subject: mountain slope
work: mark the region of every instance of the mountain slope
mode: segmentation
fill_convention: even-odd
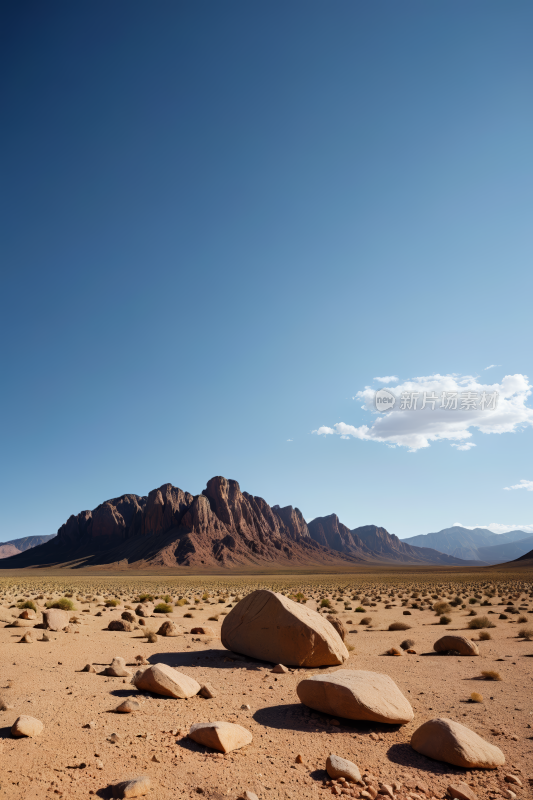
[[[518,530],[502,534],[495,534],[488,529],[478,528],[470,530],[457,525],[437,532],[416,536],[401,540],[405,543],[419,547],[430,547],[458,558],[470,560],[485,560],[485,554],[481,552],[479,548],[490,547],[519,541],[531,537],[530,533]]]
[[[0,559],[4,559],[17,554],[21,551],[15,546],[11,543],[0,544]]]
[[[18,551],[23,552],[46,542],[54,538],[56,534],[49,535],[43,535],[29,536],[11,540],[3,544],[9,545],[13,545]]]
[[[54,539],[3,560],[2,568],[19,568],[69,563],[78,566],[116,565],[145,567],[208,566],[230,567],[241,565],[297,565],[367,563],[439,564],[468,566],[470,562],[443,554],[429,548],[417,548],[403,542],[382,528],[368,525],[351,531],[334,514],[316,519],[307,525],[299,509],[292,507],[269,506],[264,499],[242,492],[237,482],[219,476],[211,479],[203,493],[195,496],[167,483],[145,497],[129,494],[106,501],[92,511],[84,511],[70,517]]]
[[[533,537],[532,536],[519,541],[501,544],[488,547],[479,547],[477,551],[481,559],[489,563],[502,563],[512,561],[525,555],[533,548]]]

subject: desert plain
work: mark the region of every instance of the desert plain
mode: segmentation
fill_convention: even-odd
[[[314,573],[196,575],[59,572],[0,573],[0,800],[112,798],[119,783],[143,775],[151,780],[145,797],[161,800],[198,797],[238,800],[248,792],[263,800],[291,800],[337,796],[402,800],[450,797],[449,787],[465,783],[475,798],[530,798],[533,786],[533,570],[503,568],[486,570],[388,569]],[[341,622],[350,658],[342,665],[310,669],[289,666],[286,672],[272,673],[274,664],[225,649],[220,638],[222,622],[241,599],[258,588],[278,592],[313,611]],[[414,719],[403,726],[327,716],[300,703],[295,687],[308,675],[333,673],[339,669],[365,670],[389,675],[413,708]],[[421,755],[409,745],[413,731],[434,717],[445,717],[461,723],[504,752],[505,764],[497,769],[467,769]],[[142,663],[168,665],[212,689],[213,697],[170,698],[136,688],[130,677]],[[225,754],[194,742],[188,735],[192,724],[215,721],[237,723],[252,734],[252,742]],[[433,644],[447,633],[475,640],[479,657],[435,653]],[[330,780],[325,761],[333,753],[356,764],[363,779],[358,783]],[[47,631],[40,627],[43,610],[62,599],[71,605],[67,630]],[[35,737],[12,737],[12,725],[23,714],[41,721],[43,731]],[[124,658],[128,674],[123,678],[104,674],[114,658]],[[108,630],[110,620],[120,620],[126,611],[132,616],[131,631]],[[170,637],[156,634],[166,620],[175,622],[180,635]],[[140,706],[131,713],[117,713],[117,706],[130,697]],[[151,614],[143,618],[135,613],[143,597]],[[25,607],[30,607],[27,621],[19,618]],[[206,633],[192,633],[194,628],[206,628]]]

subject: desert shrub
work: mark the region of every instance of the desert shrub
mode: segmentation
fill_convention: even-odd
[[[218,615],[213,615],[208,618],[208,621],[218,621]]]
[[[190,612],[188,612],[184,614],[184,618],[192,618],[193,616],[194,615]]]
[[[433,609],[437,615],[445,614],[451,612],[451,606],[446,602],[438,602],[433,605]]]
[[[352,645],[348,644],[347,646],[346,644],[347,649],[349,652],[353,652],[355,649],[356,648]]]
[[[479,703],[483,702],[483,697],[480,693],[474,692],[471,694],[470,701]]]
[[[365,613],[365,608],[361,606],[358,606],[355,610],[355,612],[360,613]]]
[[[502,679],[500,673],[494,670],[484,670],[480,673],[484,678],[488,680],[501,681]]]
[[[441,615],[439,620],[439,624],[444,625],[446,625],[450,624],[452,620],[451,617],[445,615]]]
[[[153,631],[148,631],[146,635],[148,643],[156,643],[158,639],[157,634]]]
[[[205,602],[209,599],[209,596],[207,592],[204,592],[201,599]]]
[[[407,650],[413,648],[416,642],[412,639],[405,639],[400,645],[400,646],[403,650]]]
[[[119,605],[119,601],[115,599],[110,599],[112,600],[107,600],[105,604],[107,608],[108,607],[115,607]]]
[[[148,594],[140,594],[137,602],[143,603],[146,602],[152,602],[154,601],[154,597],[152,595]]]
[[[322,598],[320,602],[320,607],[323,608],[331,608],[331,604],[330,600],[326,598]]]
[[[74,603],[68,597],[63,597],[58,600],[54,601],[48,601],[46,604],[46,608],[56,608],[67,611],[71,611],[75,610]]]
[[[518,632],[518,637],[523,638],[529,641],[533,640],[533,627],[524,627],[526,628],[521,628]]]
[[[410,629],[412,627],[408,624],[403,622],[394,622],[389,625],[388,630],[391,631],[402,631]]]
[[[154,607],[154,612],[161,613],[171,613],[172,611],[172,607],[170,604],[166,603],[160,603]]]
[[[477,603],[477,600],[474,598],[469,598],[468,603],[473,605]]]
[[[523,614],[519,616],[517,620],[517,623],[521,623],[521,624],[529,622],[528,621],[528,617],[525,615]]]
[[[479,640],[486,641],[491,639],[492,638],[490,633],[486,630],[481,630],[479,634]]]
[[[186,598],[181,598],[176,601],[175,606],[177,606],[181,607],[185,605],[189,604]]]
[[[490,628],[495,627],[495,624],[485,616],[476,617],[471,620],[468,624],[469,629],[475,629]]]
[[[365,617],[361,619],[359,624],[362,625],[368,625],[371,623],[372,619],[371,617]]]
[[[21,610],[24,609],[33,609],[37,613],[38,609],[35,603],[31,600],[27,600],[23,602],[19,602],[18,606]]]

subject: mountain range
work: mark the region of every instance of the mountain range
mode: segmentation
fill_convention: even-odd
[[[533,549],[533,534],[519,530],[498,534],[483,528],[468,529],[461,526],[454,526],[437,532],[411,537],[401,540],[405,543],[419,547],[429,547],[452,556],[463,559],[481,561],[487,563],[500,563],[509,561],[519,558]]]
[[[195,496],[168,483],[144,496],[128,494],[106,501],[93,510],[72,515],[52,539],[2,560],[2,569],[17,569],[34,566],[49,566],[68,563],[73,566],[198,567],[224,567],[254,565],[327,565],[392,563],[460,566],[479,565],[479,561],[466,560],[426,547],[415,546],[373,524],[349,530],[334,514],[318,518],[307,524],[300,510],[291,506],[269,506],[265,500],[242,491],[236,481],[217,476],[210,480],[202,494]]]

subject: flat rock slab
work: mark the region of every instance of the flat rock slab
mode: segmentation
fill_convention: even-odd
[[[438,641],[434,643],[433,648],[436,652],[446,652],[451,650],[456,651],[462,655],[467,656],[479,656],[479,650],[476,643],[463,636],[447,635],[440,638]]]
[[[240,725],[223,721],[215,721],[217,722],[197,723],[192,725],[188,735],[193,740],[198,743],[216,750],[226,753],[242,747],[251,743],[253,738],[251,732]]]
[[[409,702],[391,678],[381,673],[359,670],[339,670],[330,674],[312,676],[301,681],[297,687],[297,693],[302,703],[309,707],[332,716],[339,716],[350,719],[363,720],[395,724],[406,724],[414,718],[414,712]]]
[[[182,673],[163,663],[159,663],[149,667],[141,672],[139,671],[134,675],[133,680],[135,686],[139,689],[178,699],[183,699],[197,695],[201,687],[199,683],[194,679]]]
[[[134,798],[146,795],[151,788],[152,784],[149,776],[141,776],[116,784],[113,788],[113,798]]]
[[[41,734],[44,728],[43,722],[33,717],[26,715],[20,715],[15,721],[11,729],[11,735],[16,738],[25,737],[33,738]]]
[[[469,769],[476,768],[495,769],[505,763],[505,757],[502,751],[462,724],[446,718],[435,718],[426,722],[415,731],[411,738],[411,747],[418,752],[433,759]]]
[[[331,624],[316,612],[280,594],[267,590],[256,590],[239,602],[224,619],[221,631],[222,644],[229,650],[257,659],[294,666],[311,667],[341,665],[350,655],[340,636]]]
[[[359,769],[356,764],[348,760],[331,753],[327,758],[326,769],[330,778],[334,780],[342,777],[355,782],[361,782],[361,774]]]

